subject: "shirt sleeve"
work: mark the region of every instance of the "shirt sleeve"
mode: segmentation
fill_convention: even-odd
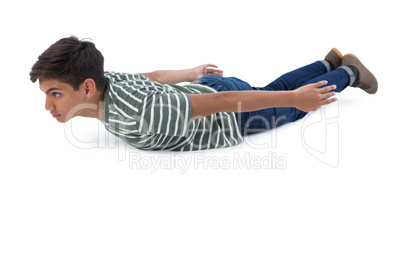
[[[188,131],[191,114],[191,102],[189,96],[183,93],[167,93],[157,92],[152,94],[148,94],[142,101],[142,105],[138,112],[139,117],[138,128],[139,132],[145,134],[159,134],[169,136],[174,136],[185,137],[188,135]]]

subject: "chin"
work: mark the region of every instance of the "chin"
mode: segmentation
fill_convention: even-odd
[[[62,117],[55,119],[60,123],[65,123],[70,120],[66,120],[66,118],[60,118]]]

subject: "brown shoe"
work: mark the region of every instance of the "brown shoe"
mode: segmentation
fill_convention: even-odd
[[[370,94],[374,94],[376,93],[378,88],[378,84],[377,80],[373,74],[368,70],[354,54],[347,54],[343,57],[342,61],[342,65],[351,66],[355,68],[358,72],[358,76],[352,87],[356,87],[360,88]]]
[[[330,52],[326,55],[325,60],[332,64],[332,66],[336,69],[342,65],[342,60],[343,56],[341,52],[337,49],[336,48],[332,48]]]

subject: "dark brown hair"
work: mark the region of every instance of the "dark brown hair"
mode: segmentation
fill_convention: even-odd
[[[74,36],[67,38],[62,38],[47,49],[39,56],[37,61],[33,66],[30,73],[30,78],[32,82],[43,79],[55,79],[73,86],[74,90],[78,90],[80,85],[88,78],[90,78],[94,80],[98,90],[103,91],[106,84],[106,80],[104,76],[104,58],[100,51],[98,51],[92,42],[80,40]]]

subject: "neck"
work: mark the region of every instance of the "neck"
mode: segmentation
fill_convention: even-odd
[[[81,116],[86,117],[93,118],[102,119],[104,115],[104,107],[103,96],[103,92],[97,92],[95,96],[93,96],[93,100],[89,102],[82,104],[83,106]]]

